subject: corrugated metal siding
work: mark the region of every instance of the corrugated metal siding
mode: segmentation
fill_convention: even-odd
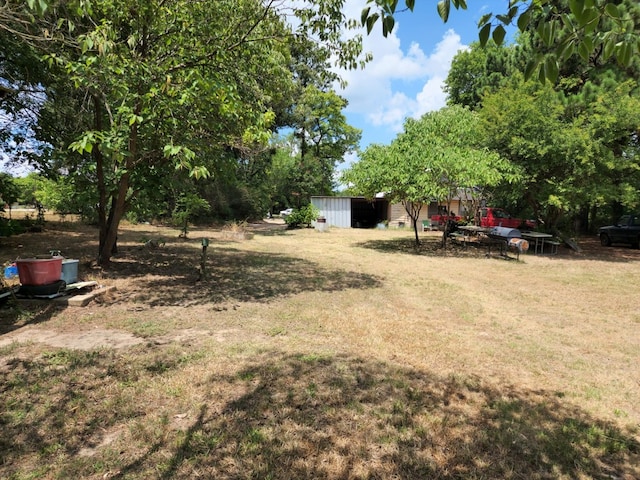
[[[320,212],[320,216],[324,216],[327,221],[327,225],[342,228],[351,228],[351,197],[311,197],[311,202]]]

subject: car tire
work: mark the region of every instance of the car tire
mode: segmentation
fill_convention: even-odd
[[[603,234],[600,235],[600,241],[601,245],[607,247],[611,246],[611,241],[608,235],[603,233]]]
[[[635,239],[632,243],[632,248],[638,249],[639,247],[640,249],[640,235],[639,237]]]

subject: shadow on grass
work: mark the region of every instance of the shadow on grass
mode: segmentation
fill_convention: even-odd
[[[180,361],[160,374],[154,374],[143,351],[133,360],[102,352],[80,353],[61,351],[33,362],[17,361],[10,370],[0,369],[1,398],[0,477],[19,478],[25,473],[41,472],[42,476],[65,478],[213,478],[224,479],[253,478],[304,479],[401,478],[412,479],[520,478],[537,479],[560,478],[639,478],[639,446],[632,434],[592,417],[564,400],[560,392],[532,391],[514,387],[500,388],[480,378],[461,375],[444,377],[436,373],[400,367],[355,357],[306,355],[265,354],[231,372],[192,380],[198,389],[191,400],[182,398],[191,414],[180,427],[152,419],[158,401],[171,402],[171,397],[161,389],[150,395],[142,393],[154,377],[164,384],[182,373]],[[116,427],[122,438],[109,447],[100,447],[102,434]],[[90,455],[80,455],[83,447],[95,447]]]
[[[382,281],[380,277],[347,270],[324,268],[321,263],[304,260],[278,253],[254,253],[226,247],[209,248],[207,258],[207,277],[199,281],[197,266],[199,261],[198,251],[186,245],[184,248],[163,248],[150,252],[146,251],[128,252],[120,256],[110,272],[110,275],[136,277],[135,300],[150,305],[172,305],[219,304],[229,302],[264,301],[277,297],[309,291],[322,291],[327,292],[351,289],[376,288],[380,286]]]
[[[233,248],[213,245],[209,248],[207,258],[207,276],[200,280],[198,268],[201,260],[200,241],[191,240],[151,250],[142,246],[124,246],[113,259],[111,268],[101,273],[106,284],[109,279],[128,278],[134,280],[127,292],[120,292],[118,296],[124,301],[131,300],[153,306],[183,306],[211,304],[213,308],[228,308],[228,304],[251,301],[268,301],[274,298],[310,291],[320,291],[327,292],[381,287],[382,277],[347,270],[324,267],[320,262],[311,262],[280,253],[254,253]],[[0,307],[0,335],[30,324],[45,322],[62,306],[44,304],[40,301],[32,305],[24,304],[10,308]]]
[[[492,244],[490,249],[488,243],[480,243],[472,242],[465,245],[448,240],[446,248],[442,248],[442,241],[441,237],[430,236],[421,238],[421,244],[417,246],[413,237],[377,240],[371,240],[354,244],[355,247],[371,249],[384,253],[405,254],[436,257],[487,258],[501,258],[499,245]],[[577,261],[584,260],[594,260],[627,263],[631,261],[640,261],[640,250],[625,246],[607,247],[601,247],[598,240],[590,237],[581,240],[580,245],[582,249],[580,253],[572,251],[567,247],[560,247],[559,254],[555,255],[543,255],[548,258],[568,259]],[[534,255],[531,250],[519,256],[519,260],[524,261],[529,257]],[[512,259],[516,257],[516,253],[510,250],[508,255]]]
[[[354,244],[355,247],[370,249],[384,253],[405,254],[438,257],[463,257],[476,258],[485,257],[489,252],[488,245],[476,244],[462,245],[449,240],[445,248],[442,247],[442,237],[421,237],[420,245],[416,245],[414,237],[388,239],[380,240],[371,240]],[[492,255],[499,252],[499,248],[495,245],[491,250]]]
[[[58,311],[60,307],[49,303],[45,304],[37,301],[17,304],[11,298],[6,305],[0,306],[0,335],[2,335],[22,328],[27,325],[39,324],[47,321]]]

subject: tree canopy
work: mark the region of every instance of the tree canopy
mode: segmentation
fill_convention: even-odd
[[[634,60],[628,67],[622,68],[614,60],[595,62],[591,59],[575,58],[563,65],[559,72],[558,82],[553,86],[525,80],[518,70],[536,51],[529,35],[522,35],[515,45],[486,48],[474,43],[469,51],[462,52],[455,57],[446,84],[450,93],[449,102],[468,105],[478,111],[485,137],[484,144],[520,168],[525,173],[516,188],[501,188],[494,190],[497,200],[518,210],[525,209],[536,216],[547,229],[555,230],[564,222],[565,229],[570,219],[579,219],[581,229],[587,230],[603,207],[613,206],[613,217],[640,204],[640,185],[637,174],[639,116],[638,61]]]
[[[483,147],[476,114],[468,109],[458,106],[452,106],[436,112],[427,113],[418,120],[407,119],[403,130],[389,146],[372,145],[363,152],[359,161],[343,174],[343,182],[351,185],[354,190],[371,199],[381,191],[391,202],[401,202],[413,221],[416,244],[418,243],[417,222],[422,206],[433,201],[445,202],[456,196],[461,189],[470,189],[480,186],[494,186],[501,182],[516,180],[518,172],[496,154]]]
[[[31,126],[38,141],[49,147],[46,153],[30,157],[40,170],[53,176],[63,175],[94,186],[92,205],[97,205],[96,217],[100,228],[99,262],[107,265],[116,242],[119,221],[142,199],[147,205],[157,204],[163,195],[179,198],[178,187],[193,193],[192,179],[240,173],[239,168],[263,153],[275,128],[287,125],[283,111],[308,108],[312,111],[294,126],[302,130],[318,163],[330,171],[343,153],[354,147],[360,136],[339,115],[345,103],[326,88],[331,77],[322,71],[329,57],[342,67],[353,68],[365,61],[359,37],[343,41],[342,30],[356,25],[343,19],[340,0],[309,0],[291,5],[275,0],[223,0],[196,2],[185,0],[91,0],[6,1],[0,13],[0,39],[7,41],[0,63],[0,75],[21,91],[38,88],[42,95]],[[291,59],[304,50],[318,59],[303,72],[301,67],[294,71]],[[296,82],[305,84],[296,91]],[[326,170],[323,179],[332,177]]]
[[[640,50],[640,8],[637,2],[610,0],[507,0],[505,4],[505,10],[497,13],[489,12],[478,19],[478,36],[480,44],[484,46],[491,40],[498,46],[503,44],[509,26],[516,25],[520,32],[531,32],[544,48],[529,59],[525,71],[526,79],[534,76],[543,82],[547,79],[553,82],[557,80],[561,63],[574,56],[578,56],[586,60],[592,57],[600,57],[605,61],[614,57],[621,66],[628,66]],[[388,35],[395,27],[395,17],[402,9],[397,0],[367,0],[367,5],[362,11],[361,22],[370,33],[379,19],[384,36]],[[448,21],[452,8],[467,10],[467,0],[439,0],[436,7],[437,13],[444,22]],[[404,0],[404,9],[414,11],[416,0]]]

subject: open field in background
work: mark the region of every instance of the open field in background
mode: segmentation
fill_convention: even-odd
[[[248,226],[254,235],[249,240],[231,229],[192,229],[187,240],[178,239],[178,230],[147,225],[125,226],[119,237],[120,250],[110,271],[98,270],[91,262],[97,250],[97,231],[77,224],[50,223],[44,233],[0,239],[1,261],[59,250],[67,257],[80,259],[80,278],[117,286],[117,292],[83,308],[65,308],[39,302],[0,309],[0,478],[275,478],[381,479],[398,478],[541,478],[640,479],[640,251],[623,247],[604,249],[585,238],[583,254],[562,250],[558,256],[521,255],[520,261],[484,257],[485,250],[437,249],[438,233],[422,233],[425,245],[418,253],[412,248],[413,232],[394,230],[285,230],[273,225]],[[210,238],[207,279],[198,281],[202,237]],[[165,243],[157,249],[143,246],[147,239]]]

